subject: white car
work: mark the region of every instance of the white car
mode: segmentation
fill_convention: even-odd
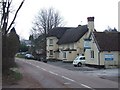
[[[26,53],[25,58],[30,59],[34,59],[34,56],[31,54],[27,54]]]
[[[78,56],[78,58],[77,56],[73,62],[73,65],[76,66],[80,67],[81,66],[84,64],[85,64],[85,56]]]

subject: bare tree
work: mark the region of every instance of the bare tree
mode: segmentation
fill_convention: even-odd
[[[36,30],[40,33],[48,33],[49,30],[55,27],[62,26],[63,26],[63,20],[58,11],[55,11],[55,9],[51,8],[47,9],[41,9],[38,14],[39,15],[35,17],[35,21],[33,22],[34,26],[32,29],[34,31],[35,30],[36,32]]]
[[[32,34],[36,40],[37,41],[39,42],[36,42],[40,44],[36,44],[35,42],[35,46],[38,47],[40,47],[42,49],[46,52],[46,35],[50,29],[55,28],[53,27],[58,27],[63,26],[63,20],[58,11],[57,11],[53,8],[50,8],[46,9],[41,9],[38,14],[35,18],[34,22],[33,23],[34,27],[33,25],[32,32]],[[39,36],[37,40],[36,35],[37,37],[39,32]],[[45,52],[45,57],[43,58],[46,58],[46,54]],[[40,45],[43,47],[38,46]]]
[[[3,72],[4,72],[15,65],[14,57],[17,52],[19,47],[19,42],[20,44],[19,39],[19,37],[16,33],[16,31],[14,27],[11,26],[14,24],[14,23],[18,13],[22,6],[25,0],[22,0],[22,1],[19,6],[15,13],[13,18],[11,22],[10,23],[9,25],[9,20],[10,8],[13,0],[2,0],[0,3],[0,10],[1,8],[0,12],[1,16],[0,24],[0,28],[2,31],[2,42],[1,40],[2,44],[2,68]],[[9,32],[10,30],[10,34]]]
[[[18,12],[22,6],[25,0],[22,1],[17,10],[15,13],[14,17],[11,23],[9,24],[11,25],[8,25],[9,17],[11,4],[13,0],[3,0],[0,2],[1,6],[1,23],[0,27],[2,30],[3,35],[7,34],[11,28],[14,23],[15,20],[17,16]]]

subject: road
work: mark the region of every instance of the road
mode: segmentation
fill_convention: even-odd
[[[55,66],[42,62],[31,60],[20,59],[16,59],[16,63],[21,67],[24,69],[26,74],[37,82],[40,83],[40,87],[39,87],[40,89],[42,85],[42,88],[86,88],[91,90],[95,90],[95,88],[118,88],[118,83],[113,81],[108,80],[99,78],[97,77],[88,75],[81,72],[82,73],[75,71],[73,71],[62,68]]]

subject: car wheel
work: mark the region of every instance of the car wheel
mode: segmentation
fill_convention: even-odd
[[[78,63],[78,67],[81,67],[82,65],[82,63]]]
[[[74,67],[77,67],[77,65],[74,65]]]
[[[42,61],[45,63],[47,63],[47,61]]]

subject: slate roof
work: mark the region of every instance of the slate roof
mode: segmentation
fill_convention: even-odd
[[[94,32],[93,35],[95,39],[95,41],[97,45],[99,50],[102,51],[120,51],[120,45],[118,45],[120,42],[120,32]]]
[[[75,28],[69,29],[67,29],[67,30],[60,39],[57,44],[61,45],[62,44],[67,44],[77,42],[88,30],[87,25],[81,25],[83,26],[79,26]]]
[[[48,32],[47,37],[49,37],[53,36],[58,38],[59,40],[61,38],[67,29],[70,29],[74,27],[57,27],[52,29]]]

